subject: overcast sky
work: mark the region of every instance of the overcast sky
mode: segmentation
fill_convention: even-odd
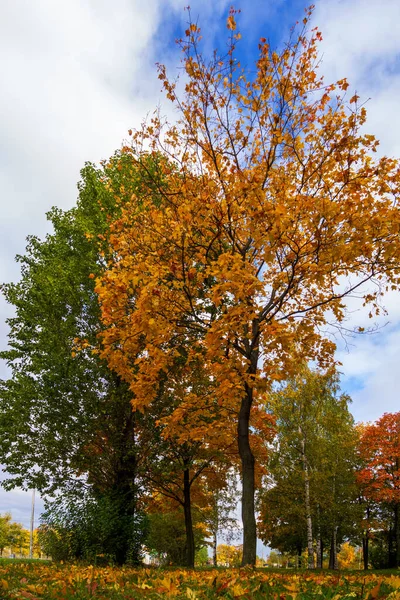
[[[171,110],[163,100],[155,67],[156,62],[166,63],[171,73],[178,72],[180,54],[173,41],[182,34],[187,16],[183,9],[187,2],[176,0],[73,0],[64,3],[50,0],[0,0],[0,197],[2,204],[0,228],[0,281],[16,281],[20,271],[14,260],[15,254],[24,252],[26,235],[33,234],[43,236],[48,230],[45,213],[54,205],[67,210],[76,202],[76,184],[85,161],[98,161],[111,155],[127,135],[127,130],[138,126],[143,117],[161,103],[166,114]],[[368,130],[381,140],[380,153],[400,157],[400,120],[397,115],[400,92],[400,1],[395,0],[317,0],[313,20],[323,34],[321,69],[329,82],[346,76],[363,101],[368,99]],[[387,298],[388,315],[378,323],[382,328],[376,334],[349,340],[346,347],[339,339],[337,356],[342,363],[342,389],[353,397],[352,410],[356,420],[374,420],[383,413],[399,410],[397,371],[400,353],[400,301],[397,293]],[[259,36],[269,37],[277,46],[288,36],[290,26],[303,16],[304,3],[297,0],[243,0],[234,4],[243,11],[238,20],[243,37],[242,51],[245,64],[252,65]],[[195,0],[190,2],[193,17],[198,17],[209,49],[220,43],[225,33],[225,17],[232,0]],[[0,490],[0,513],[11,509],[14,519],[28,525],[30,496],[18,491],[6,493]],[[0,347],[5,349],[7,329],[5,319],[13,312],[0,298]],[[366,317],[353,302],[350,324],[365,325]],[[7,377],[7,368],[1,365],[0,377]]]

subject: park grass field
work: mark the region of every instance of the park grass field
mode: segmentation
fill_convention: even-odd
[[[333,572],[279,570],[225,569],[203,569],[199,570],[101,567],[61,564],[39,561],[12,561],[0,560],[0,600],[66,600],[75,599],[122,600],[172,598],[179,600],[215,599],[220,598],[232,599],[236,598],[260,600],[296,600],[327,599],[331,600],[348,599],[373,600],[377,599],[400,600],[400,571],[372,572],[353,571]]]

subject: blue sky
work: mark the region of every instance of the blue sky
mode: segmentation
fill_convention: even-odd
[[[2,208],[0,226],[0,281],[18,280],[19,271],[14,259],[15,254],[24,252],[26,235],[33,234],[43,236],[49,230],[44,213],[54,205],[67,209],[74,205],[79,171],[85,161],[98,161],[111,155],[127,135],[127,129],[138,127],[143,117],[160,103],[164,112],[173,119],[171,108],[163,99],[155,67],[155,62],[165,62],[171,74],[178,73],[180,54],[173,41],[183,33],[188,16],[183,7],[190,0],[72,0],[62,3],[51,0],[15,0],[0,4],[0,40],[2,93],[0,99],[0,184]],[[312,25],[318,25],[324,38],[321,47],[321,70],[329,82],[346,76],[362,99],[368,99],[368,130],[381,140],[381,153],[400,157],[400,121],[398,117],[398,100],[400,96],[400,42],[397,25],[400,21],[400,2],[395,0],[316,0]],[[342,388],[353,397],[352,410],[357,420],[374,420],[383,413],[399,410],[398,379],[400,348],[400,305],[398,293],[392,293],[385,302],[389,311],[377,324],[384,328],[372,335],[343,342],[339,337],[337,357],[342,363]],[[292,24],[302,19],[306,3],[295,0],[243,0],[234,4],[243,11],[237,20],[242,36],[240,54],[243,65],[251,66],[256,56],[258,37],[267,37],[278,48],[287,37]],[[190,2],[192,17],[199,20],[207,50],[224,43],[226,15],[232,2],[221,0],[195,0]],[[17,491],[8,493],[0,491],[0,513],[10,509],[15,519],[28,525],[30,496]],[[4,322],[12,310],[0,299],[0,347],[5,348],[7,329]],[[348,326],[369,324],[365,315],[352,300]],[[7,377],[7,368],[1,365],[0,377]]]

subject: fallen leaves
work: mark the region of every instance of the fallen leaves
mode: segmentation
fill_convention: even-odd
[[[337,573],[277,571],[238,569],[220,570],[212,569],[198,570],[143,568],[89,567],[41,562],[33,563],[14,561],[10,563],[0,561],[0,600],[70,600],[74,598],[80,600],[125,600],[170,598],[177,600],[195,600],[224,598],[228,600],[239,598],[250,600],[312,600],[317,597],[321,600],[349,600],[356,597],[361,600],[400,599],[400,577],[396,575],[356,572],[345,574]]]

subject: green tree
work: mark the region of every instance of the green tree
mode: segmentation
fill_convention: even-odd
[[[354,533],[358,510],[355,471],[356,434],[352,417],[348,409],[349,398],[344,395],[338,396],[338,381],[336,375],[310,371],[309,367],[303,367],[297,375],[269,397],[269,409],[276,415],[278,431],[269,465],[270,473],[267,489],[261,496],[261,530],[264,541],[284,551],[296,551],[300,556],[306,543],[309,569],[314,567],[316,550],[318,566],[322,567],[322,557],[325,544],[330,546],[331,568],[337,568],[337,546],[343,537]]]
[[[4,515],[0,515],[0,556],[2,556],[5,548],[9,545],[10,531],[11,518],[12,518],[10,513],[5,513]]]
[[[203,567],[208,565],[209,563],[208,549],[207,546],[203,546],[196,552],[195,561],[195,565],[198,566]]]
[[[3,284],[2,289],[6,299],[15,309],[15,315],[9,319],[9,349],[0,353],[11,368],[11,378],[0,385],[0,458],[10,475],[3,485],[9,489],[15,486],[34,487],[44,493],[80,487],[84,480],[102,507],[111,506],[113,511],[120,507],[122,520],[126,511],[134,517],[137,491],[137,451],[135,439],[136,418],[131,407],[132,392],[96,353],[97,337],[101,327],[97,297],[94,291],[94,278],[103,271],[107,258],[103,242],[109,219],[118,217],[120,206],[115,199],[116,189],[119,194],[119,202],[126,201],[141,187],[132,161],[127,155],[116,153],[108,163],[98,167],[88,163],[82,171],[77,206],[64,212],[54,207],[47,215],[54,231],[42,241],[34,237],[28,238],[26,254],[16,258],[21,264],[22,277],[18,283]],[[120,545],[121,553],[116,560],[123,562],[127,555]],[[119,505],[113,500],[118,496],[121,500]]]
[[[62,560],[85,559],[95,563],[99,560],[114,563],[121,563],[121,558],[131,563],[137,563],[141,556],[141,548],[147,529],[146,518],[138,511],[133,512],[130,506],[125,504],[125,497],[119,495],[118,490],[114,490],[114,494],[108,493],[100,497],[91,492],[78,496],[74,490],[71,494],[65,493],[56,499],[41,516],[42,524],[39,528],[39,538],[41,547],[45,553],[55,560]]]
[[[187,541],[185,521],[185,517],[182,506],[173,508],[170,504],[170,511],[150,513],[148,516],[149,525],[148,532],[145,542],[145,546],[149,552],[157,557],[161,563],[166,565],[170,564],[180,566],[185,565],[187,560]],[[205,546],[205,532],[203,528],[195,526],[193,530],[195,553]]]

